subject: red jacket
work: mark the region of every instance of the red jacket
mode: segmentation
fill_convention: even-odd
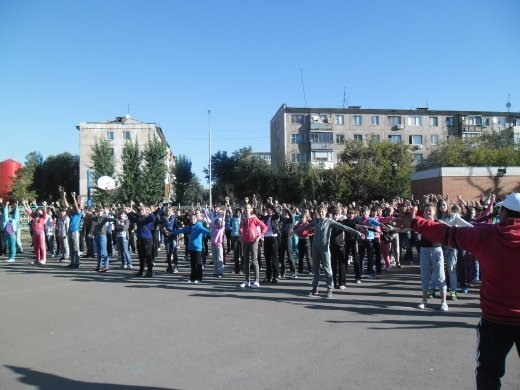
[[[242,219],[239,229],[240,234],[242,242],[248,243],[252,243],[256,241],[259,236],[264,236],[267,230],[267,226],[254,215],[250,215],[249,217]],[[258,225],[260,228],[260,233],[258,230]]]
[[[485,319],[496,323],[520,325],[520,219],[507,219],[498,224],[484,224],[471,227],[454,227],[417,217],[412,222],[412,229],[431,241],[443,243],[451,247],[459,247],[472,253],[478,259],[483,277],[480,293],[482,315]]]

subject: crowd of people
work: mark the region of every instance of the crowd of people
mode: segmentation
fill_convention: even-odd
[[[440,311],[448,311],[448,299],[455,300],[473,284],[482,282],[481,297],[483,316],[478,328],[480,333],[477,382],[488,388],[495,388],[504,372],[505,356],[515,342],[520,351],[520,292],[517,284],[520,271],[519,249],[520,245],[520,194],[511,194],[498,204],[492,194],[476,202],[466,202],[459,196],[456,200],[430,193],[419,200],[409,199],[376,200],[367,204],[309,201],[299,205],[280,203],[271,197],[261,202],[256,197],[232,204],[227,196],[222,204],[216,203],[209,207],[194,207],[186,211],[167,205],[148,206],[132,203],[123,207],[110,206],[81,207],[74,192],[69,197],[63,192],[61,200],[48,206],[44,201],[40,208],[23,201],[21,206],[30,218],[30,229],[36,265],[46,265],[47,254],[59,261],[69,260],[68,268],[79,269],[82,257],[98,259],[94,271],[109,272],[111,258],[117,251],[120,268],[133,269],[132,254],[138,253],[139,266],[136,277],[153,277],[156,258],[161,247],[166,253],[166,273],[179,273],[179,259],[183,257],[190,262],[191,270],[188,283],[201,283],[211,253],[214,278],[223,278],[227,259],[233,263],[233,272],[245,277],[239,288],[258,288],[265,283],[276,284],[285,279],[295,279],[304,272],[312,276],[311,297],[319,296],[320,273],[325,274],[326,298],[332,298],[333,289],[346,289],[348,266],[353,265],[353,283],[362,283],[363,277],[376,278],[380,274],[414,261],[413,248],[417,251],[420,265],[422,296],[417,308],[425,309],[436,294],[440,296]],[[17,252],[22,252],[20,237],[20,204],[1,200],[0,255],[6,255],[6,262],[15,262]],[[493,333],[503,332],[499,341]],[[509,259],[500,259],[501,254],[506,254]]]
[[[233,273],[245,275],[241,287],[259,288],[262,283],[278,284],[283,279],[294,279],[304,273],[314,276],[310,296],[318,296],[320,269],[326,276],[326,297],[332,297],[333,289],[346,289],[347,271],[351,265],[354,283],[361,283],[364,277],[371,278],[413,261],[413,248],[418,252],[421,266],[423,298],[418,307],[426,308],[428,298],[435,296],[437,288],[441,298],[441,310],[448,310],[446,299],[456,300],[458,291],[466,292],[471,283],[480,282],[478,259],[468,252],[428,241],[410,229],[400,230],[391,225],[395,215],[417,205],[420,215],[454,226],[473,226],[472,223],[494,222],[497,216],[493,212],[494,197],[490,196],[479,202],[466,202],[461,198],[454,200],[431,194],[419,200],[397,198],[390,201],[381,200],[363,204],[334,202],[320,203],[309,201],[297,206],[278,202],[271,197],[262,202],[254,197],[233,205],[229,199],[206,208],[198,206],[185,210],[162,204],[153,206],[131,203],[125,207],[108,206],[80,207],[75,193],[68,196],[63,192],[61,200],[48,205],[44,202],[39,207],[22,200],[21,207],[30,218],[30,230],[36,265],[45,265],[48,256],[59,261],[71,260],[67,267],[74,269],[80,268],[81,257],[97,259],[95,271],[109,272],[111,258],[117,253],[119,267],[133,270],[132,257],[136,254],[139,261],[137,276],[152,277],[158,251],[162,248],[166,253],[167,273],[179,273],[179,258],[183,257],[191,263],[190,283],[200,283],[207,264],[213,261],[213,277],[224,278],[224,264],[229,260],[234,264]],[[2,201],[3,205],[0,254],[7,255],[6,262],[15,262],[17,252],[23,251],[20,239],[20,205]],[[265,270],[261,279],[260,269]]]

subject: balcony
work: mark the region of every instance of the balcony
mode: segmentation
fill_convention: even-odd
[[[462,132],[465,133],[481,133],[482,131],[482,125],[463,125],[462,128]]]
[[[333,129],[333,124],[331,123],[312,123],[311,121],[310,126],[310,131],[332,131]]]
[[[332,151],[333,149],[333,143],[325,142],[312,142],[311,140],[310,147],[311,151],[320,150]]]
[[[319,168],[326,169],[333,169],[335,165],[336,164],[332,161],[325,161],[315,160],[317,161],[312,161],[310,162],[312,166]]]

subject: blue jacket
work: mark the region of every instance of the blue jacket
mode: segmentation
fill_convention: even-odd
[[[130,221],[136,223],[137,227],[137,231],[136,233],[138,239],[153,239],[154,223],[157,217],[152,213],[145,217],[141,217],[141,216],[135,213],[128,213],[127,215]]]
[[[189,239],[188,248],[189,251],[202,252],[202,244],[203,238],[205,234],[209,235],[212,233],[208,229],[203,226],[201,221],[198,221],[196,224],[187,226],[181,229],[175,230],[173,234],[179,234],[183,233],[188,235]]]

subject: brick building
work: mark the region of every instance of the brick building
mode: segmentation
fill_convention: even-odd
[[[472,201],[479,200],[482,194],[495,193],[498,198],[502,197],[511,192],[520,192],[520,167],[442,167],[416,172],[411,175],[411,179],[412,193],[416,199],[420,199],[423,195],[433,193],[437,194],[448,195],[450,199],[456,199],[457,195],[462,195],[463,199]]]

